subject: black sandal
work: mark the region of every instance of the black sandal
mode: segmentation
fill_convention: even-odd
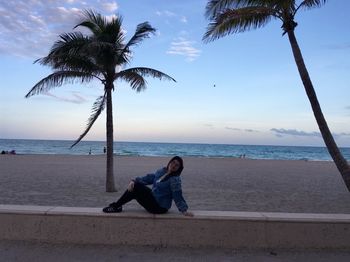
[[[103,208],[103,212],[106,213],[118,213],[122,212],[122,206],[118,207],[110,206]]]

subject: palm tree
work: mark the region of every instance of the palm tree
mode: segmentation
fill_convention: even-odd
[[[295,0],[212,0],[207,3],[206,10],[206,16],[210,22],[209,23],[206,32],[203,37],[203,41],[207,42],[212,41],[227,35],[246,31],[264,26],[273,19],[279,19],[282,23],[282,27],[283,33],[288,35],[294,57],[296,64],[315,117],[324,141],[330,154],[334,161],[349,191],[350,191],[350,167],[346,160],[342,155],[331,133],[323,114],[307,69],[304,62],[303,57],[294,33],[296,27],[295,16],[298,11],[304,9],[310,9],[315,7],[319,7],[326,3],[326,0],[304,0],[297,4]]]
[[[58,87],[66,83],[72,83],[79,80],[82,83],[86,83],[96,79],[104,85],[104,94],[95,101],[85,130],[74,143],[72,147],[83,139],[106,106],[106,131],[107,149],[106,178],[106,192],[112,192],[116,191],[114,182],[113,167],[113,129],[112,92],[115,88],[115,80],[123,80],[129,83],[133,89],[139,92],[146,89],[146,80],[143,78],[149,76],[155,78],[175,81],[172,77],[152,68],[142,67],[125,68],[132,57],[131,47],[135,46],[156,31],[147,21],[138,25],[134,34],[129,41],[125,42],[125,32],[122,28],[122,17],[117,15],[108,22],[107,18],[91,10],[84,10],[84,20],[73,28],[83,27],[89,30],[91,34],[85,35],[80,32],[65,33],[60,35],[60,40],[55,42],[47,56],[35,61],[43,65],[48,65],[53,69],[53,73],[39,81],[28,93],[25,97],[27,98],[33,95],[47,92],[51,88]]]

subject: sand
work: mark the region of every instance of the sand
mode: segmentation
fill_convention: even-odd
[[[204,158],[184,157],[185,168],[182,174],[183,193],[191,210],[216,210],[266,212],[339,213],[350,213],[350,194],[347,190],[333,162],[315,161],[261,160],[226,158]],[[105,156],[39,155],[0,155],[0,204],[7,204],[57,206],[103,207],[117,199],[124,191],[130,179],[150,173],[165,165],[170,157],[115,157],[115,178],[118,192],[110,193],[105,193]],[[141,208],[135,202],[127,205],[125,209]],[[174,204],[171,210],[178,212]]]

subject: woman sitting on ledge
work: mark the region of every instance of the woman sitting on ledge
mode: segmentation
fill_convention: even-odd
[[[188,212],[188,206],[182,194],[181,181],[180,175],[184,167],[182,158],[175,156],[169,162],[167,166],[160,169],[153,174],[149,174],[143,177],[138,177],[130,182],[127,189],[117,202],[113,202],[107,207],[103,208],[103,212],[108,213],[115,213],[122,212],[122,206],[134,199],[149,212],[153,214],[165,214],[171,207],[173,199],[179,211],[186,216],[193,216],[192,212]],[[151,190],[147,185],[153,185]]]

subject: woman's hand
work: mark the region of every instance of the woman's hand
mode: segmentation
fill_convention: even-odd
[[[185,216],[193,217],[195,215],[191,212],[186,211],[181,213]]]
[[[130,181],[130,182],[127,188],[128,191],[131,192],[133,191],[135,183],[134,181]]]

